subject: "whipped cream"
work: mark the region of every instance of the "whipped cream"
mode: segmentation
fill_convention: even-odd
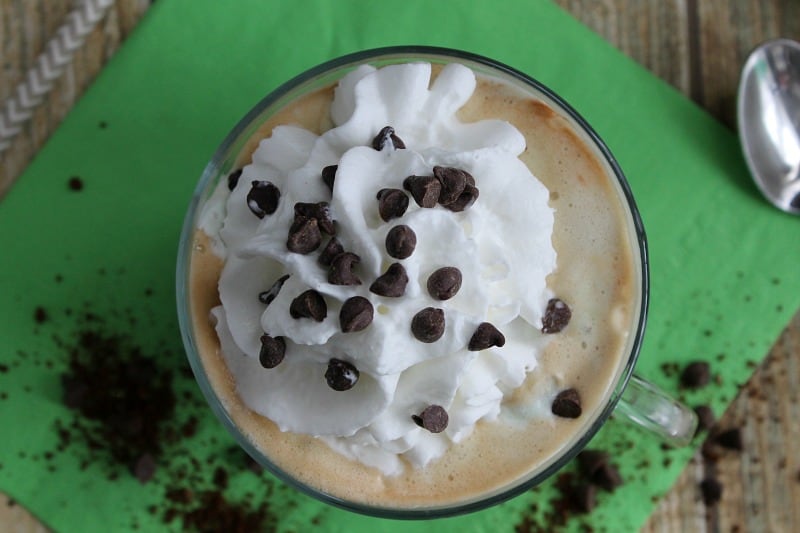
[[[361,66],[339,81],[331,107],[333,128],[320,135],[292,126],[279,126],[260,144],[231,192],[223,179],[201,217],[201,226],[215,241],[215,251],[226,260],[219,282],[220,305],[212,311],[223,354],[243,402],[287,431],[314,435],[343,454],[394,476],[409,464],[420,468],[469,435],[478,421],[497,419],[504,401],[537,366],[537,358],[548,339],[541,331],[543,313],[552,294],[545,281],[557,264],[551,240],[554,214],[548,204],[549,192],[517,157],[526,148],[523,136],[508,122],[491,120],[462,124],[455,114],[468,100],[476,87],[475,73],[460,64],[448,64],[431,83],[431,64],[415,63],[382,67]],[[406,176],[430,176],[434,166],[454,167],[470,173],[480,194],[474,204],[459,213],[442,207],[422,208],[411,197],[403,216],[385,222],[379,215],[376,194],[383,188],[402,189]],[[297,202],[328,202],[341,247],[361,257],[353,272],[363,281],[360,285],[335,285],[328,281],[328,269],[317,262],[322,248],[304,255],[287,250],[287,235],[295,217],[294,207]],[[338,316],[344,302],[355,295],[368,299],[374,309],[373,321],[363,330],[343,333]],[[444,311],[444,334],[435,342],[421,342],[410,332],[413,315],[430,306]],[[432,298],[425,286],[430,275],[442,267],[457,267],[463,279],[456,295],[444,301]],[[370,292],[369,287],[393,263],[401,263],[409,279],[402,297],[384,297]],[[247,204],[252,181],[269,181],[281,192],[275,211],[260,218]],[[387,232],[399,224],[410,226],[418,239],[412,255],[404,259],[389,257],[385,244]],[[325,319],[293,318],[289,311],[294,299],[311,288],[324,297],[328,312]],[[359,379],[350,390],[332,390],[324,377],[331,358],[346,361],[358,369]],[[472,352],[467,348],[476,327],[488,321],[505,335],[506,344]],[[262,334],[285,339],[285,358],[272,369],[259,364]],[[450,417],[445,430],[436,434],[418,425],[413,417],[432,405],[443,407]],[[372,147],[373,137],[389,124],[406,146],[397,150],[390,141],[379,151]],[[525,416],[550,417],[549,403],[539,401]],[[338,164],[332,191],[321,178],[321,170]],[[271,291],[269,305],[257,298],[287,274],[284,283]]]

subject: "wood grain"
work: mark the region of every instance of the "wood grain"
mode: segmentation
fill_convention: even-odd
[[[800,460],[797,450],[800,434],[800,315],[798,311],[763,362],[718,422],[718,427],[742,427],[745,451],[724,453],[715,463],[707,460],[698,452],[645,526],[643,532],[800,531]],[[739,72],[749,51],[761,41],[781,36],[800,40],[800,2],[792,0],[554,0],[562,7],[625,53],[684,94],[732,129],[735,125],[735,98]],[[18,176],[149,7],[149,0],[119,0],[93,33],[72,64],[9,150],[0,155],[0,197]],[[76,2],[68,0],[0,0],[0,103],[8,97]],[[19,506],[0,495],[0,530],[27,532],[47,530]],[[725,484],[722,499],[716,506],[705,506],[699,490],[699,481],[712,474]]]

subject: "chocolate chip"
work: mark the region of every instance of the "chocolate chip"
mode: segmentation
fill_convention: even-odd
[[[716,422],[715,416],[711,408],[706,405],[698,405],[694,410],[698,417],[698,422],[697,433],[711,429]]]
[[[743,444],[741,432],[739,428],[732,428],[720,432],[716,436],[714,440],[721,447],[731,450],[741,451],[743,448]]]
[[[466,171],[452,167],[434,166],[433,171],[434,176],[441,184],[441,190],[438,201],[439,204],[445,206],[456,201],[464,191],[467,184],[467,176],[470,175]]]
[[[455,201],[444,206],[446,208],[454,212],[461,212],[463,211],[475,203],[479,195],[479,191],[474,185],[467,184],[464,190]]]
[[[441,183],[434,176],[408,176],[403,183],[403,187],[410,192],[415,201],[420,207],[427,208],[432,208],[436,206],[441,192]]]
[[[311,318],[318,322],[322,322],[327,317],[327,305],[322,295],[313,289],[309,289],[295,298],[290,305],[289,311],[291,316],[296,319],[303,318]]]
[[[406,147],[403,141],[395,134],[395,130],[391,126],[387,126],[382,128],[372,141],[371,145],[376,150],[381,151],[388,143],[396,149],[405,149]]]
[[[700,388],[708,384],[711,376],[709,363],[702,361],[696,361],[688,364],[682,372],[680,378],[681,384],[685,387],[693,389]]]
[[[429,405],[418,415],[412,415],[412,420],[419,426],[433,433],[439,433],[445,430],[448,424],[449,420],[448,414],[444,408],[438,405]]]
[[[577,419],[582,413],[580,396],[577,390],[572,388],[559,392],[552,404],[551,409],[552,413],[559,417]]]
[[[455,267],[442,267],[433,272],[429,277],[427,281],[427,289],[432,298],[439,300],[447,300],[453,297],[457,293],[461,286],[462,282],[462,275],[460,270]]]
[[[495,326],[487,322],[483,322],[477,327],[468,344],[468,351],[480,351],[495,346],[502,347],[505,343],[505,337]]]
[[[323,168],[321,173],[321,177],[323,181],[332,192],[333,190],[335,179],[335,175],[338,169],[338,165],[331,165]]]
[[[557,333],[563,330],[569,324],[571,317],[571,311],[568,305],[558,298],[549,299],[542,322],[542,332],[546,334]]]
[[[319,255],[318,261],[321,265],[329,267],[336,256],[344,252],[344,249],[342,245],[336,237],[332,237],[328,242]]]
[[[328,282],[335,285],[360,285],[361,281],[357,275],[353,272],[353,268],[360,262],[360,257],[354,253],[348,252],[343,252],[332,259],[328,274]]]
[[[402,190],[386,188],[379,191],[377,195],[379,214],[382,220],[386,222],[392,219],[401,217],[407,210],[409,203],[408,196]]]
[[[415,233],[408,225],[399,225],[394,227],[388,232],[385,240],[385,244],[387,252],[391,257],[398,259],[405,259],[411,256],[414,251],[417,242]]]
[[[390,297],[400,297],[404,294],[406,286],[409,280],[405,268],[399,263],[393,263],[388,267],[387,271],[376,279],[372,284],[369,289],[373,293],[381,296]]]
[[[279,292],[286,280],[288,280],[290,276],[288,274],[281,277],[276,281],[273,284],[267,291],[260,292],[258,295],[258,298],[261,303],[268,305],[276,298]]]
[[[287,241],[287,247],[290,251],[304,255],[310,253],[315,250],[320,246],[322,238],[318,223],[316,219],[299,216],[296,216],[289,230]]]
[[[273,337],[265,334],[260,337],[261,345],[259,356],[259,361],[262,367],[269,369],[274,368],[283,361],[285,354],[286,346],[284,337],[279,336]]]
[[[712,477],[707,477],[701,481],[700,488],[703,500],[706,506],[710,506],[714,505],[720,501],[723,493],[723,487],[719,481]]]
[[[255,180],[251,182],[251,190],[247,193],[246,201],[249,208],[258,218],[262,218],[266,215],[274,213],[277,209],[280,197],[280,191],[275,185],[268,181],[262,180]]]
[[[145,453],[137,459],[132,468],[133,474],[142,484],[146,483],[153,478],[157,468],[157,465],[153,456],[149,453]]]
[[[444,310],[432,307],[428,307],[418,312],[412,319],[411,326],[411,331],[415,338],[422,342],[431,343],[436,341],[441,338],[444,333],[445,327],[445,321]]]
[[[294,207],[295,218],[299,217],[312,218],[316,220],[320,230],[330,235],[335,235],[335,229],[334,222],[331,216],[328,202],[321,202],[313,203],[297,202]]]
[[[341,331],[347,333],[361,331],[370,325],[373,319],[374,311],[372,304],[368,299],[360,296],[354,296],[346,300],[342,305],[339,316]]]
[[[230,173],[227,178],[227,185],[229,190],[232,191],[235,189],[242,174],[243,170],[242,168],[239,168]]]
[[[328,367],[325,374],[326,381],[329,387],[337,391],[345,391],[351,389],[357,382],[359,378],[359,372],[355,366],[343,360],[333,358],[329,360]]]

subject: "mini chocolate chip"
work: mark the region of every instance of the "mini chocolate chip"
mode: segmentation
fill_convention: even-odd
[[[546,334],[557,333],[563,330],[568,324],[571,318],[571,311],[568,305],[558,298],[549,299],[546,309],[545,314],[542,320],[542,332]]]
[[[355,366],[348,362],[333,358],[329,360],[328,367],[325,374],[326,381],[329,387],[337,391],[345,391],[351,389],[357,382],[359,378],[359,372]]]
[[[441,338],[445,330],[445,317],[443,309],[428,307],[418,312],[412,319],[411,326],[411,331],[415,338],[422,342],[431,343],[436,341]]]
[[[412,415],[412,419],[416,424],[432,433],[439,433],[445,430],[448,424],[449,420],[448,414],[444,408],[438,405],[429,405],[418,415]]]
[[[463,192],[467,184],[467,176],[469,175],[466,171],[452,167],[434,166],[433,171],[434,176],[441,184],[441,190],[438,201],[439,204],[445,206],[456,201]]]
[[[694,408],[694,410],[698,417],[698,426],[696,432],[706,431],[712,428],[716,422],[715,416],[711,408],[706,405],[700,405]]]
[[[336,256],[344,252],[344,249],[342,245],[336,237],[332,237],[328,242],[319,255],[318,262],[324,266],[329,267]]]
[[[685,387],[693,389],[700,388],[708,384],[711,376],[709,363],[704,361],[694,361],[687,365],[682,372],[680,378],[681,384]]]
[[[323,168],[321,173],[321,177],[323,181],[332,192],[333,190],[335,179],[335,175],[338,169],[338,165],[331,165]]]
[[[374,311],[372,304],[368,299],[360,296],[355,296],[347,299],[342,305],[339,316],[341,329],[345,333],[361,331],[370,325],[373,319]]]
[[[415,201],[420,207],[427,208],[432,208],[436,206],[441,192],[441,183],[434,176],[412,176],[406,178],[403,183],[403,187],[410,192]]]
[[[707,477],[701,481],[700,488],[703,500],[706,506],[710,506],[714,505],[720,501],[723,493],[723,487],[719,481],[712,477]]]
[[[414,251],[417,242],[415,233],[408,225],[399,225],[394,227],[388,232],[385,240],[385,244],[387,252],[391,257],[398,259],[405,259],[411,256]]]
[[[406,287],[409,280],[405,268],[399,263],[393,263],[388,267],[387,271],[376,279],[372,284],[369,289],[373,293],[381,296],[390,297],[399,297],[403,296]]]
[[[392,219],[401,217],[407,210],[409,203],[408,196],[402,190],[396,189],[382,189],[377,193],[379,215],[383,221],[387,222]]]
[[[455,267],[442,267],[433,272],[429,277],[427,281],[427,289],[432,298],[439,300],[447,300],[453,297],[457,293],[461,286],[462,282],[462,275],[460,270]]]
[[[276,298],[279,292],[286,280],[288,280],[290,276],[288,274],[281,277],[276,281],[273,284],[269,289],[258,294],[258,298],[261,303],[268,305]]]
[[[327,317],[327,305],[322,295],[313,289],[309,289],[295,298],[290,305],[289,311],[291,316],[296,319],[303,318],[311,318],[318,322],[322,322]]]
[[[360,285],[361,281],[353,271],[354,266],[360,262],[360,257],[354,253],[348,252],[343,252],[333,258],[328,274],[328,282],[335,285]]]
[[[284,337],[280,336],[275,337],[265,334],[260,337],[261,345],[259,356],[259,361],[262,367],[269,369],[274,368],[283,361],[285,354],[286,346]]]
[[[403,141],[395,134],[395,130],[391,126],[387,126],[382,128],[372,141],[371,146],[376,150],[381,151],[388,142],[396,149],[405,149],[406,147]]]
[[[483,322],[477,327],[468,344],[468,351],[480,351],[493,346],[503,347],[505,343],[505,337],[495,326],[487,322]]]
[[[454,212],[461,212],[463,211],[475,203],[479,195],[479,191],[474,185],[467,184],[464,190],[455,201],[444,206],[446,208]]]
[[[721,447],[731,450],[741,451],[743,448],[743,444],[741,432],[739,428],[730,428],[732,429],[725,430],[717,434],[714,440]]]
[[[559,417],[568,418],[578,418],[582,413],[580,397],[578,391],[573,388],[560,391],[552,403],[551,409],[552,413]]]
[[[229,190],[232,191],[235,189],[242,174],[243,170],[242,168],[239,168],[230,173],[227,178],[227,185]]]
[[[335,235],[335,229],[334,222],[331,216],[328,202],[321,202],[313,203],[297,202],[294,207],[295,218],[299,217],[312,218],[316,220],[320,230],[330,235]]]
[[[246,201],[249,208],[258,218],[262,218],[266,215],[274,213],[277,209],[280,197],[280,191],[275,185],[268,181],[262,180],[255,180],[251,182],[251,190],[247,193]]]
[[[287,240],[287,248],[294,253],[307,254],[315,250],[320,246],[322,238],[318,223],[315,218],[309,218],[301,216],[296,216],[290,228]]]

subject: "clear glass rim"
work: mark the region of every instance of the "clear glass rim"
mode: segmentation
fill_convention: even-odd
[[[331,505],[362,514],[391,519],[431,519],[469,513],[493,506],[521,494],[550,477],[568,463],[587,445],[614,410],[632,374],[642,346],[649,301],[649,269],[647,243],[644,227],[627,179],[611,151],[585,119],[565,100],[539,81],[520,71],[495,60],[466,51],[442,47],[409,45],[374,48],[337,57],[309,69],[277,87],[259,102],[242,118],[225,138],[207,164],[195,189],[186,213],[179,241],[176,274],[176,296],[179,325],[186,354],[199,387],[216,416],[244,450],[279,479],[306,494]],[[305,484],[273,464],[238,428],[215,394],[203,367],[194,337],[188,291],[190,261],[198,211],[212,181],[219,178],[223,166],[231,155],[230,150],[258,117],[287,93],[324,74],[344,67],[382,60],[401,59],[422,59],[426,56],[433,60],[467,61],[497,71],[529,86],[546,96],[580,127],[613,172],[628,208],[638,247],[641,272],[641,298],[638,321],[627,361],[606,404],[582,436],[554,461],[531,477],[482,499],[430,508],[396,508],[375,506],[344,500]]]

